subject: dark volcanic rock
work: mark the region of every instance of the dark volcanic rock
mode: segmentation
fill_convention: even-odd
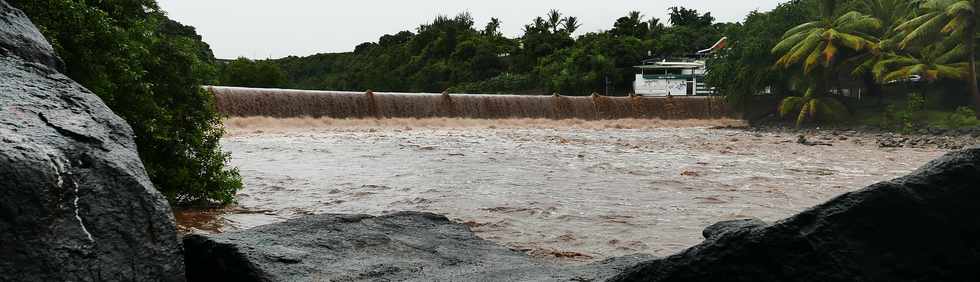
[[[189,281],[601,281],[638,262],[650,258],[646,256],[623,257],[583,266],[561,266],[532,261],[527,255],[497,245],[477,237],[464,225],[451,222],[445,217],[427,213],[404,212],[378,217],[362,215],[324,215],[310,216],[240,232],[210,236],[190,235],[184,238]]]
[[[709,239],[717,238],[726,234],[729,233],[745,229],[752,228],[765,227],[766,223],[758,219],[745,219],[743,220],[736,220],[719,222],[705,228],[702,234],[704,238]]]
[[[0,56],[16,56],[24,59],[27,61],[38,63],[49,67],[58,70],[62,69],[62,62],[55,54],[52,47],[44,38],[33,24],[22,11],[14,8],[4,1],[0,0]]]
[[[980,147],[949,154],[924,166],[909,176],[873,185],[862,190],[846,194],[771,226],[748,224],[743,228],[723,228],[725,232],[705,232],[715,235],[698,245],[670,257],[643,263],[617,276],[609,281],[980,281],[980,152]]]
[[[138,156],[130,127],[106,107],[98,97],[52,68],[58,66],[50,47],[22,13],[0,0],[0,96],[0,281],[184,281],[184,265],[171,211],[166,201],[152,186]]]

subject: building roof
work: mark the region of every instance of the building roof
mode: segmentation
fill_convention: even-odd
[[[655,62],[657,63],[634,66],[634,68],[639,69],[687,69],[702,68],[706,65],[702,62]]]

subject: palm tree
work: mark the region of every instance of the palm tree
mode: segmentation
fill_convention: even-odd
[[[549,11],[547,17],[547,21],[548,27],[552,28],[552,33],[558,33],[559,29],[565,21],[561,13],[557,10],[553,9]]]
[[[926,82],[932,82],[942,78],[963,79],[969,76],[969,64],[961,59],[966,56],[964,47],[956,46],[951,49],[943,48],[947,44],[935,44],[923,48],[915,55],[908,55],[890,54],[874,67],[874,72],[879,81],[883,83],[905,79],[916,75]]]
[[[877,38],[871,35],[877,30],[881,28],[881,21],[872,17],[856,11],[852,11],[835,18],[833,13],[836,5],[836,0],[823,0],[820,19],[802,24],[787,31],[777,45],[773,48],[772,53],[783,54],[777,61],[777,66],[789,67],[802,62],[805,74],[809,74],[815,67],[832,68],[841,50],[845,49],[857,52],[873,50],[877,49]]]
[[[821,4],[821,16],[816,20],[805,23],[788,30],[777,45],[773,48],[772,52],[782,56],[777,60],[776,65],[786,68],[802,63],[804,74],[809,75],[818,68],[822,71],[815,80],[804,97],[790,97],[784,100],[780,108],[784,116],[788,114],[783,110],[790,109],[801,109],[796,121],[800,123],[817,114],[821,110],[842,110],[842,107],[820,105],[840,104],[837,102],[825,102],[833,99],[821,97],[828,92],[828,85],[831,78],[834,74],[834,69],[842,51],[848,51],[852,54],[863,52],[877,52],[877,38],[872,35],[881,28],[881,21],[870,16],[854,11],[835,17],[836,0],[823,0]],[[830,115],[836,115],[840,113],[826,113]]]
[[[884,96],[873,71],[874,66],[884,60],[890,53],[899,50],[896,38],[902,37],[895,28],[909,18],[917,4],[907,0],[864,0],[861,4],[868,15],[880,21],[883,28],[878,30],[874,35],[878,40],[876,44],[879,50],[859,53],[845,63],[852,68],[851,75],[862,79],[871,97],[877,97],[879,105],[883,100]]]
[[[581,27],[581,23],[579,22],[578,18],[573,16],[570,16],[565,18],[563,26],[563,29],[570,34],[574,33],[577,29]]]
[[[896,28],[905,35],[900,44],[904,48],[916,43],[934,42],[940,35],[946,35],[957,40],[967,52],[967,74],[964,78],[969,84],[969,88],[974,99],[978,119],[980,119],[980,89],[978,89],[976,69],[976,59],[974,53],[977,28],[977,18],[978,0],[927,0],[920,3],[918,16]]]
[[[652,18],[646,22],[650,35],[653,35],[661,33],[665,28],[665,27],[659,18]]]
[[[807,91],[805,95],[801,97],[796,96],[787,98],[783,100],[778,109],[781,116],[785,117],[796,112],[796,125],[798,126],[807,121],[815,122],[816,121],[825,121],[834,122],[842,120],[846,117],[847,110],[845,106],[837,100],[829,97],[821,97],[815,88],[811,87]]]
[[[493,16],[487,24],[483,32],[485,36],[495,37],[499,37],[503,34],[499,31],[501,26],[501,22],[498,18],[494,17]]]

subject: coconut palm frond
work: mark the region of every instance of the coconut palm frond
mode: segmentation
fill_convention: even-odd
[[[798,112],[803,105],[806,100],[802,97],[792,96],[794,97],[788,97],[783,100],[780,104],[778,110],[781,117],[785,117],[792,113]]]
[[[811,107],[809,105],[812,100],[808,100],[802,107],[798,114],[796,119],[795,121],[797,126],[799,126],[803,124],[807,119],[810,115],[810,111]]]
[[[899,69],[894,71],[888,72],[881,76],[879,80],[883,82],[893,81],[907,78],[911,76],[912,75],[907,67],[902,69]]]
[[[958,79],[962,80],[967,78],[969,73],[968,71],[969,65],[968,63],[956,63],[958,64],[944,65],[940,65],[935,67],[937,77],[942,77],[954,79]]]
[[[809,30],[820,27],[823,23],[820,21],[811,21],[813,22],[808,22],[797,26],[790,29],[785,32],[782,38],[783,41],[792,36],[805,33],[801,31]]]
[[[961,62],[969,55],[969,51],[964,44],[959,44],[952,48],[948,51],[941,54],[935,59],[936,63],[941,64],[948,64],[957,62]]]
[[[777,65],[787,67],[796,63],[812,53],[812,49],[816,48],[822,42],[819,36],[820,30],[812,30],[804,39],[799,42],[787,53],[777,61]]]
[[[805,39],[810,33],[806,33],[801,32],[795,33],[789,36],[784,37],[770,52],[778,54],[781,53],[786,53],[794,47],[801,41]]]
[[[780,103],[779,110],[780,117],[786,118],[792,114],[795,115],[795,121],[798,126],[809,121],[827,121],[832,122],[844,120],[849,114],[847,108],[837,100],[830,97],[822,97],[812,86],[803,97],[795,96],[786,98]]]
[[[900,44],[901,48],[905,48],[914,42],[927,40],[930,38],[934,38],[940,35],[940,31],[948,20],[948,18],[945,14],[936,12],[938,13],[929,13],[920,17],[926,17],[924,22],[917,26],[910,26],[905,38],[904,38]]]
[[[833,44],[829,44],[826,48],[824,48],[822,52],[823,60],[826,62],[830,62],[834,59],[838,52],[838,48],[834,45]]]
[[[804,73],[807,74],[811,73],[815,66],[820,65],[821,51],[826,47],[827,43],[825,42],[821,42],[818,48],[813,48],[810,54],[804,62]]]
[[[951,17],[969,16],[974,14],[974,10],[972,1],[966,1],[962,0],[960,1],[956,1],[948,5],[944,10],[947,15]]]
[[[837,40],[841,45],[850,49],[854,51],[862,51],[871,47],[875,43],[865,38],[850,34],[838,34]]]
[[[880,20],[857,11],[851,11],[835,19],[834,26],[844,31],[858,31],[877,30],[882,27],[882,23]]]
[[[910,31],[922,25],[934,17],[933,13],[926,13],[913,18],[898,25],[895,29],[897,30]]]
[[[971,24],[969,18],[964,16],[950,16],[949,20],[946,24],[940,31],[947,34],[952,33],[958,30],[962,30],[964,26]]]

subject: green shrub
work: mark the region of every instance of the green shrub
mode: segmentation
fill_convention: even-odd
[[[926,110],[926,100],[924,96],[918,93],[910,93],[906,101],[904,109],[893,104],[888,105],[882,113],[879,126],[883,128],[900,131],[900,132],[909,133],[922,126],[928,124],[928,116]]]
[[[220,85],[227,86],[253,87],[262,88],[283,88],[287,87],[288,81],[285,73],[281,70],[280,66],[270,61],[255,61],[242,57],[223,65],[220,69]]]
[[[523,92],[534,88],[534,83],[528,75],[505,73],[486,80],[458,85],[450,88],[449,92],[460,93],[483,94],[514,94]]]
[[[220,117],[215,108],[213,97],[199,86],[212,81],[215,75],[214,60],[210,50],[193,29],[168,19],[153,0],[114,0],[92,1],[62,0],[11,0],[12,4],[26,12],[52,44],[66,64],[66,74],[98,95],[117,114],[126,120],[133,129],[140,156],[153,183],[174,205],[183,205],[197,203],[231,203],[234,195],[242,186],[237,170],[225,167],[229,156],[220,150],[219,141],[223,133]]]
[[[969,107],[958,107],[955,112],[949,114],[941,121],[940,125],[945,128],[949,129],[953,129],[971,127],[980,126],[980,120],[976,119],[975,111]]]
[[[893,105],[887,105],[884,110],[881,114],[880,123],[878,124],[881,128],[892,129],[896,129],[900,128],[899,111],[897,106]]]

